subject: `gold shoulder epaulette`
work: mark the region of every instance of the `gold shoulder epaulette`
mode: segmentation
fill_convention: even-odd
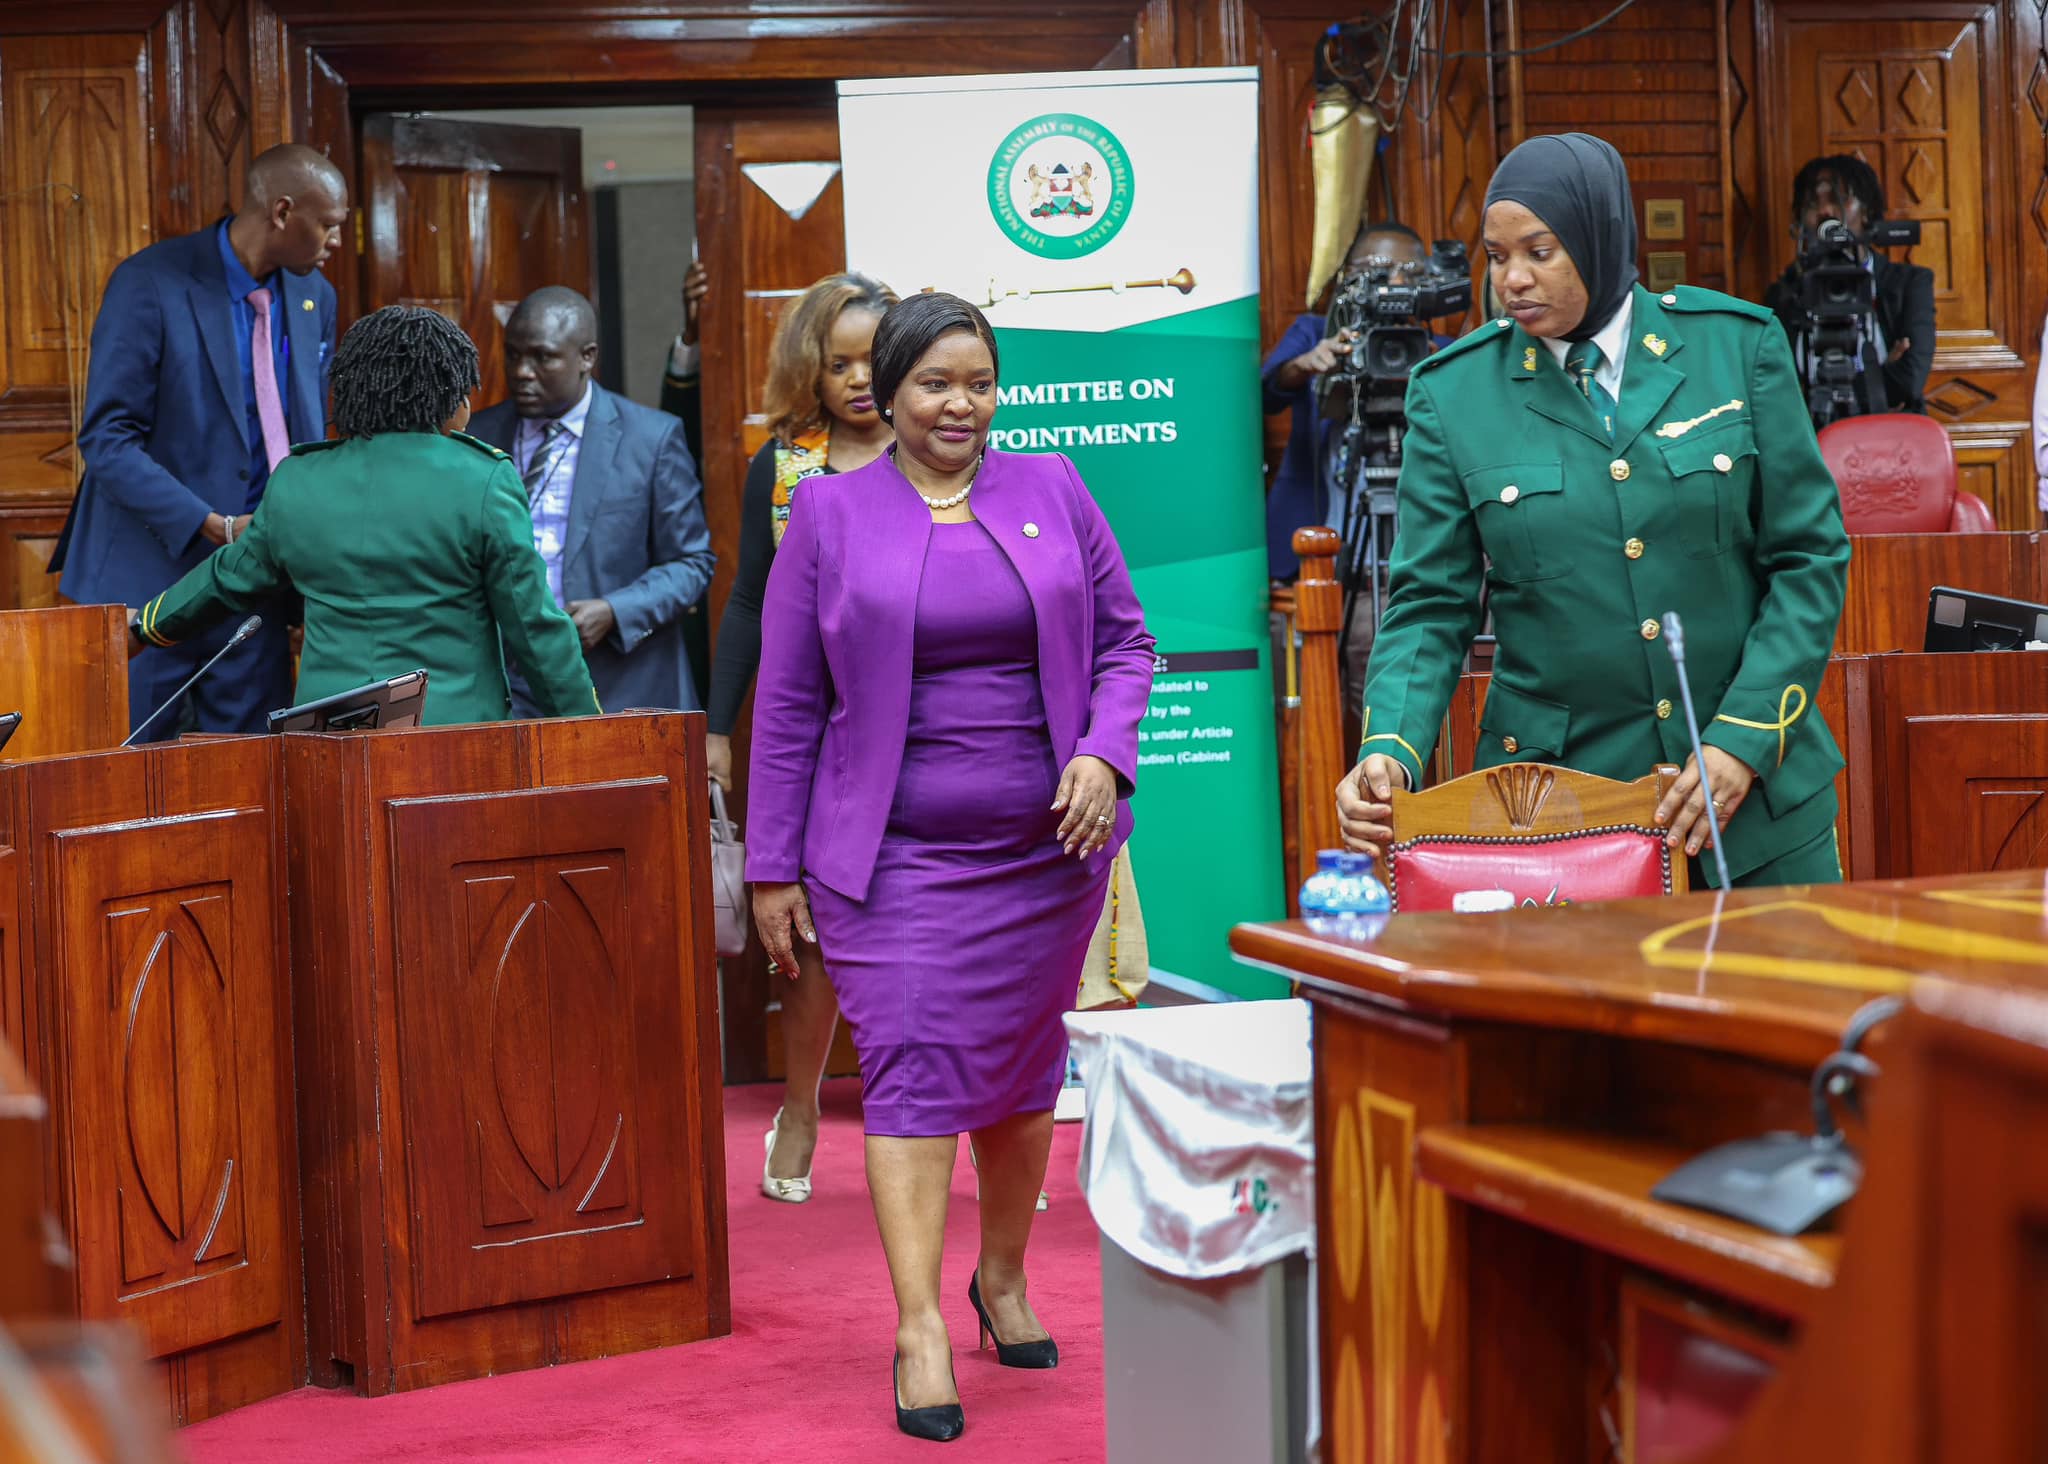
[[[445,434],[450,438],[494,458],[510,461],[512,456],[503,450],[463,432],[454,431]]]

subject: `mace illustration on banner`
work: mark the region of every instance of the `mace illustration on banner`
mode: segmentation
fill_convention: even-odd
[[[1257,81],[1254,68],[905,79],[840,84],[840,130],[849,265],[905,291],[944,290],[980,304],[997,330],[1002,369],[991,448],[1069,454],[1118,536],[1159,650],[1150,709],[1142,727],[1133,858],[1144,879],[1153,974],[1246,996],[1282,994],[1283,983],[1232,964],[1225,943],[1230,925],[1284,913],[1267,609],[1258,345]],[[945,136],[952,163],[917,180],[917,227],[905,226],[904,139]]]

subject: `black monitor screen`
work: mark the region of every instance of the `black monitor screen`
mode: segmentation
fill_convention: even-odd
[[[428,677],[423,669],[267,714],[268,730],[275,733],[304,731],[319,732],[405,728],[417,726],[422,715]]]
[[[2048,643],[2048,606],[1947,587],[1936,587],[1930,591],[1924,643],[1926,652],[1959,652],[2027,649],[2029,641]]]

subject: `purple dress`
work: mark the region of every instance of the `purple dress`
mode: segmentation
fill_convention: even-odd
[[[1061,815],[1050,810],[1060,781],[1040,688],[1036,624],[1030,599],[1007,555],[980,523],[934,524],[917,600],[908,737],[889,818],[866,901],[851,900],[814,879],[804,880],[826,965],[860,1057],[866,1133],[882,1137],[949,1136],[1055,1105],[1067,1044],[1061,1016],[1073,1006],[1088,943],[1099,917],[1111,860],[1067,856],[1055,839]]]

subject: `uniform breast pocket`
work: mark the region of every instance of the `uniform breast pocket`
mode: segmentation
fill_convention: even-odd
[[[1474,470],[1463,475],[1464,488],[1495,577],[1510,582],[1542,580],[1567,573],[1572,566],[1569,532],[1562,521],[1563,469],[1559,461],[1511,463]]]
[[[1751,423],[1739,420],[1715,431],[1690,433],[1660,446],[1664,462],[1672,480],[1682,546],[1688,558],[1706,558],[1720,555],[1752,538],[1748,511],[1756,480],[1758,454]]]

